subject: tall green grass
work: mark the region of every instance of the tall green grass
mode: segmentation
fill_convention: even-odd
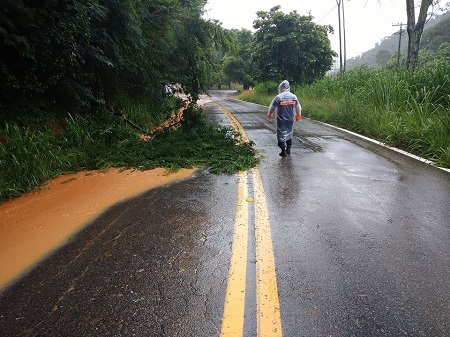
[[[0,133],[1,144],[0,147],[0,200],[15,197],[30,190],[59,173],[65,170],[69,167],[68,162],[66,161],[61,148],[54,133],[50,130],[40,131],[34,131],[29,128],[22,129],[15,125],[6,124],[4,128]]]
[[[441,64],[434,68],[421,68],[413,72],[399,69],[392,71],[380,69],[359,68],[337,77],[324,79],[309,87],[300,89],[297,94],[304,105],[304,112],[311,117],[330,123],[373,137],[390,145],[398,147],[437,162],[438,165],[450,167],[450,103],[449,99],[450,77],[450,64]]]
[[[420,68],[415,71],[409,71],[402,69],[390,70],[361,67],[335,77],[327,77],[309,86],[299,88],[295,91],[302,105],[304,115],[314,119],[339,126],[371,137],[386,143],[391,146],[395,146],[429,159],[444,167],[450,167],[450,64],[448,60],[429,68]],[[256,96],[259,102],[270,102],[271,97],[266,95],[267,101],[262,94],[247,92],[239,97],[246,100],[255,101],[249,96]]]

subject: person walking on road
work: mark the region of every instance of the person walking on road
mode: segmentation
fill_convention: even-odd
[[[279,155],[283,157],[290,153],[290,149],[292,145],[293,131],[294,119],[298,122],[301,118],[301,105],[296,95],[290,92],[290,86],[289,81],[285,80],[279,84],[278,91],[279,94],[273,99],[269,107],[267,116],[270,120],[275,110],[277,110],[277,135],[278,145],[281,149]]]

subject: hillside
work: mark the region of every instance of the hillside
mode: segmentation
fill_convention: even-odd
[[[379,60],[388,54],[397,53],[399,41],[399,33],[397,32],[385,38],[375,45],[375,47],[363,53],[359,56],[347,60],[347,69],[362,65],[375,66],[379,66]],[[445,42],[450,42],[450,12],[439,16],[426,23],[421,43],[421,49],[428,49],[436,51],[441,44]],[[402,30],[404,30],[401,41],[401,53],[406,53],[407,49],[407,44],[408,38],[405,25]]]

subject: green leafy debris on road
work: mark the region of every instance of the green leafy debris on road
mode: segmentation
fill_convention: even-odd
[[[212,173],[224,173],[229,174],[242,170],[246,170],[257,165],[258,159],[252,143],[238,144],[234,132],[206,119],[201,109],[196,106],[190,106],[185,111],[181,126],[175,129],[168,127],[153,136],[151,140],[143,140],[141,134],[115,116],[105,115],[95,118],[98,114],[91,117],[73,116],[64,120],[62,127],[64,131],[58,135],[46,126],[39,131],[29,127],[24,129],[16,125],[7,125],[0,133],[2,144],[0,148],[0,201],[16,197],[39,186],[44,182],[60,174],[88,169],[103,169],[111,167],[125,167],[143,170],[164,167],[171,171],[176,171],[181,168],[189,168],[207,166]]]

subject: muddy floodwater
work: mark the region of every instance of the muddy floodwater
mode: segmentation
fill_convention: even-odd
[[[7,285],[45,257],[55,249],[59,247],[113,204],[138,195],[152,188],[191,176],[195,170],[184,169],[175,173],[165,174],[165,168],[146,171],[110,169],[106,171],[92,171],[60,176],[43,185],[41,189],[0,204],[0,290]]]

